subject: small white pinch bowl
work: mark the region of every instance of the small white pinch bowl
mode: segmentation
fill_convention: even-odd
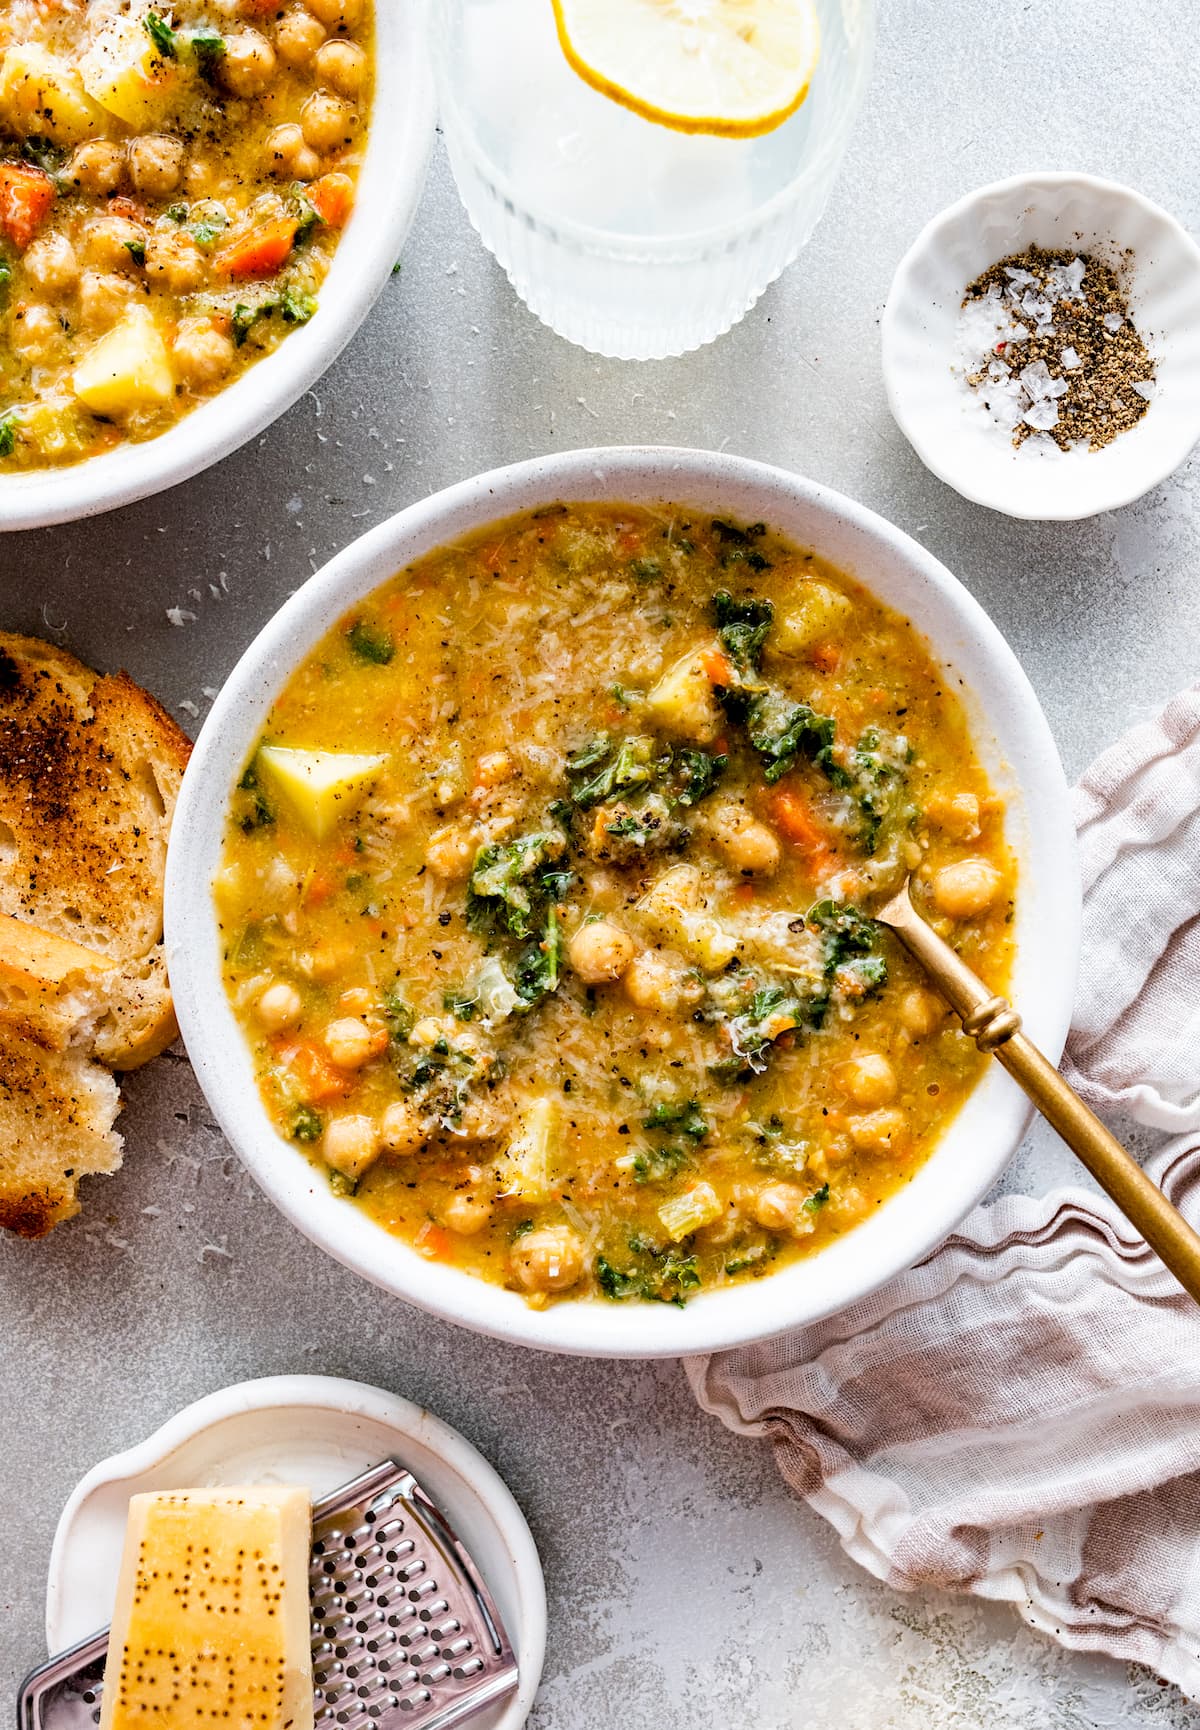
[[[1017,518],[1072,521],[1129,504],[1165,479],[1184,461],[1200,437],[1200,248],[1173,217],[1136,191],[1117,183],[1074,173],[1042,173],[995,182],[968,195],[929,222],[901,261],[894,276],[881,324],[884,382],[893,416],[927,467],[968,499]],[[1157,390],[1142,421],[1100,450],[1042,453],[1013,447],[1006,432],[992,422],[958,373],[951,371],[959,312],[967,285],[995,262],[1032,246],[1092,253],[1115,269],[1156,369]]]
[[[1068,791],[1054,742],[1033,690],[1011,649],[976,600],[934,557],[901,531],[853,500],[793,474],[732,455],[682,449],[629,447],[559,453],[474,477],[413,505],[351,545],[292,595],[246,650],[215,701],[192,754],[174,818],[166,875],[165,922],[168,964],[179,1022],[199,1084],[235,1150],[275,1205],[314,1242],[354,1271],[405,1301],[463,1326],[513,1342],[583,1356],[644,1358],[706,1352],[767,1338],[849,1306],[930,1252],[997,1180],[1021,1139],[1032,1108],[999,1065],[991,1066],[920,1170],[882,1209],[819,1253],[758,1280],[696,1295],[685,1307],[579,1299],[535,1311],[517,1294],[421,1256],[349,1199],[333,1195],[325,1178],[274,1127],[259,1094],[249,1047],[222,984],[222,939],[211,890],[220,861],[230,793],[259,736],[271,704],[302,659],[349,609],[413,560],[499,518],[560,501],[673,502],[706,514],[764,522],[842,567],[913,622],[966,705],[979,755],[1006,804],[1006,834],[1019,860],[1012,995],[1031,1035],[1055,1061],[1066,1037],[1074,995],[1080,918],[1078,877]]]
[[[541,1675],[546,1637],[546,1604],[541,1562],[522,1512],[498,1474],[464,1438],[426,1410],[388,1391],[345,1379],[311,1375],[283,1375],[233,1385],[195,1401],[143,1441],[92,1468],[72,1493],[59,1520],[52,1548],[47,1589],[46,1632],[49,1652],[60,1652],[104,1627],[111,1617],[131,1495],[145,1492],[249,1483],[305,1485],[318,1499],[391,1455],[402,1461],[442,1510],[479,1569],[497,1605],[520,1663],[518,1690],[479,1717],[479,1730],[519,1730],[531,1709]]]
[[[339,242],[313,318],[224,389],[154,439],[126,444],[72,466],[0,474],[0,532],[39,528],[100,514],[159,493],[207,469],[265,430],[317,383],[360,327],[393,271],[423,192],[435,130],[435,97],[421,13],[414,5],[375,0],[375,93],[354,211]]]

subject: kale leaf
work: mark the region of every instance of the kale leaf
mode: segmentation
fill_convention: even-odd
[[[660,1101],[654,1105],[649,1113],[643,1120],[643,1127],[648,1130],[659,1129],[670,1129],[698,1141],[708,1134],[710,1125],[701,1112],[698,1101],[694,1098],[679,1102]]]
[[[719,639],[742,684],[758,674],[763,646],[774,619],[774,608],[772,602],[750,598],[737,600],[727,591],[722,590],[713,595],[713,612]]]
[[[535,832],[504,843],[490,843],[479,849],[468,881],[467,916],[470,927],[477,932],[503,932],[522,940],[530,938],[538,923],[538,909],[548,901],[561,899],[571,880],[570,874],[554,867],[565,850],[566,838],[559,830]]]
[[[656,742],[647,735],[633,735],[615,741],[607,734],[600,734],[566,760],[566,773],[573,780],[572,799],[578,808],[587,809],[632,788],[652,785],[665,765],[656,758]]]
[[[678,752],[676,761],[682,784],[676,798],[676,804],[686,807],[695,806],[717,787],[728,765],[728,756],[710,754],[697,749],[685,748]]]
[[[148,10],[143,21],[145,29],[149,35],[157,51],[164,59],[175,60],[178,56],[178,34],[156,10]]]
[[[362,619],[358,619],[345,631],[348,645],[354,655],[361,660],[377,665],[387,665],[392,661],[395,651],[394,642],[390,634],[374,627]]]

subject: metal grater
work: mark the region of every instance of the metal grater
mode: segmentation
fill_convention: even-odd
[[[310,1588],[316,1730],[449,1730],[516,1688],[518,1663],[495,1607],[469,1556],[440,1512],[406,1469],[389,1459],[314,1504]],[[93,1730],[98,1723],[108,1638],[107,1628],[34,1669],[23,1683],[18,1699],[18,1730]]]

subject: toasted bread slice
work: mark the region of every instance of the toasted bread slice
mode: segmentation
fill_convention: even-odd
[[[36,1239],[79,1211],[76,1189],[79,1179],[88,1174],[113,1172],[121,1163],[122,1140],[113,1127],[121,1103],[112,1074],[77,1051],[55,1053],[7,1031],[0,1031],[0,1225],[22,1236]]]
[[[104,986],[115,970],[114,964],[94,951],[0,913],[0,1025],[50,1050],[61,1051],[71,1046],[93,1046],[97,1024],[105,1010]]]
[[[0,633],[0,911],[97,953],[112,964],[94,1034],[93,1055],[114,1068],[134,1068],[165,1048],[177,1034],[162,948],[162,892],[168,834],[190,743],[165,710],[123,673],[101,678],[65,652],[37,640]]]

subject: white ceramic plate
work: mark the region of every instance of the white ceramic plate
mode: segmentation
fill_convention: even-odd
[[[547,1349],[607,1356],[647,1357],[711,1351],[771,1336],[844,1308],[918,1260],[944,1238],[993,1184],[1018,1144],[1031,1111],[1015,1084],[994,1064],[914,1179],[868,1220],[815,1255],[756,1281],[694,1297],[685,1308],[598,1300],[561,1301],[537,1312],[518,1295],[421,1257],[330,1186],[273,1128],[257,1091],[251,1055],[222,985],[220,937],[211,893],[229,799],[274,699],[304,656],[352,605],[413,559],[492,520],[557,500],[677,502],[709,514],[766,522],[847,570],[917,625],[967,703],[982,760],[1007,802],[1006,831],[1020,862],[1013,994],[1033,1038],[1056,1060],[1069,1023],[1078,958],[1079,892],[1068,791],[1052,738],[1030,685],[1005,641],[977,602],[938,561],[906,535],[852,500],[791,474],[734,456],[674,449],[616,448],[565,453],[482,475],[414,505],[348,548],[292,596],[243,655],[214,704],[194,750],[175,814],[166,879],[166,945],[176,1008],[196,1075],[223,1129],[255,1178],[290,1220],[342,1263],[409,1302],[488,1334]]]
[[[391,1454],[402,1460],[448,1518],[489,1587],[518,1657],[521,1679],[516,1693],[478,1718],[481,1730],[519,1730],[533,1705],[544,1657],[547,1611],[541,1567],[528,1525],[506,1485],[466,1439],[419,1406],[386,1391],[337,1378],[297,1375],[256,1380],[226,1388],[191,1405],[140,1444],[94,1467],[72,1493],[60,1518],[51,1552],[46,1611],[47,1648],[54,1654],[99,1630],[111,1617],[130,1497],[145,1491],[249,1482],[307,1485],[318,1498]]]
[[[355,211],[343,234],[321,292],[317,314],[228,387],[154,440],[125,445],[72,467],[0,474],[0,531],[48,526],[126,505],[180,483],[222,459],[268,427],[318,381],[357,330],[389,278],[409,230],[424,184],[434,134],[435,102],[421,12],[416,0],[376,0],[376,89],[367,147],[360,176]]]
[[[1024,176],[986,186],[956,203],[926,226],[896,270],[882,321],[883,370],[891,411],[926,466],[965,497],[1018,518],[1075,519],[1123,506],[1162,481],[1182,463],[1200,438],[1200,249],[1170,214],[1128,187],[1083,175],[1056,173]],[[1157,392],[1141,421],[1102,450],[1038,455],[1030,448],[1014,449],[1006,434],[986,420],[951,367],[959,311],[966,286],[993,263],[1033,245],[1094,253],[1116,268],[1128,295],[1131,312],[1156,364]]]

